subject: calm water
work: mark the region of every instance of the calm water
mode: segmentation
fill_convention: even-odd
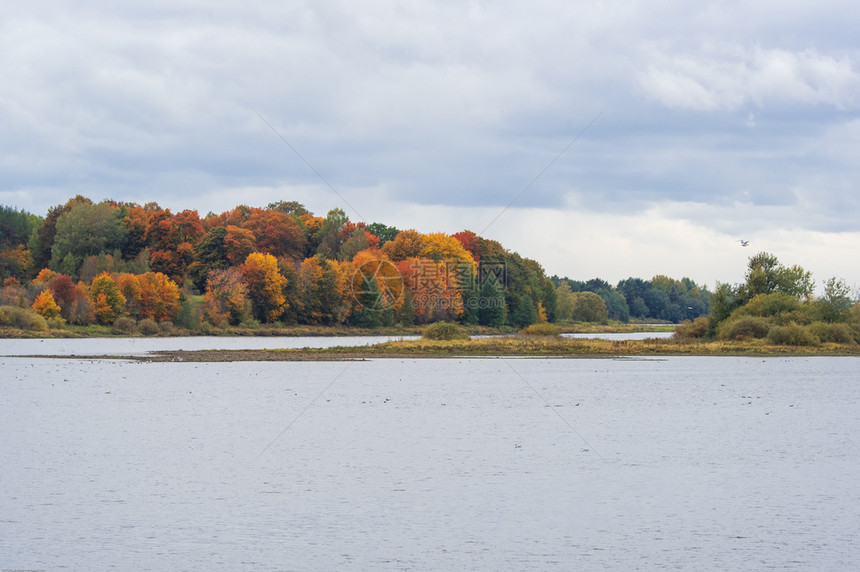
[[[132,338],[91,338],[69,339],[0,339],[0,355],[67,355],[71,356],[100,355],[134,355],[157,351],[182,349],[187,351],[198,350],[243,349],[323,348],[337,346],[358,346],[375,344],[391,340],[416,339],[418,336],[354,336],[332,337],[321,336],[223,337],[192,336],[186,337],[148,338],[144,337]]]
[[[93,570],[444,570],[633,570],[678,569],[759,570],[850,570],[860,558],[860,486],[860,393],[856,358],[682,358],[655,360],[575,359],[382,360],[328,363],[137,364],[125,362],[0,358],[0,569]]]

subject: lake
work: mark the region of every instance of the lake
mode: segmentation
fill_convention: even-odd
[[[91,570],[561,570],[762,569],[849,570],[860,560],[860,487],[860,395],[857,358],[792,358],[676,357],[661,359],[444,359],[243,363],[141,363],[1,357],[0,406],[0,569]],[[0,354],[10,354],[26,345],[1,341]]]

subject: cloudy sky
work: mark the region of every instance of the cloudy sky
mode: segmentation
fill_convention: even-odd
[[[833,275],[860,285],[860,45],[860,3],[838,0],[806,0],[697,2],[658,0],[487,2],[458,0],[272,1],[47,1],[5,2],[0,9],[0,203],[41,214],[79,192],[95,200],[156,201],[165,208],[220,212],[241,203],[260,207],[276,200],[298,200],[319,216],[339,206],[355,221],[378,222],[424,232],[473,230],[542,263],[548,272],[577,279],[686,276],[708,286],[742,280],[747,257],[763,250],[812,271],[819,284]]]

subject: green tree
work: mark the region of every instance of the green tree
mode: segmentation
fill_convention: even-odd
[[[579,292],[572,294],[573,306],[572,319],[576,321],[589,322],[605,322],[608,318],[608,312],[606,304],[603,298],[598,294],[591,292]]]
[[[831,322],[841,321],[853,303],[851,295],[851,290],[847,283],[842,279],[832,277],[825,282],[824,287],[824,295],[816,301],[824,321]]]
[[[267,209],[297,217],[304,215],[310,214],[303,204],[296,201],[287,201],[281,200],[268,204]]]
[[[729,284],[717,282],[716,288],[710,297],[709,328],[709,337],[715,337],[718,325],[730,316],[734,309],[739,306],[739,302],[736,289]]]
[[[568,281],[563,279],[558,282],[558,286],[556,287],[557,309],[557,319],[560,321],[568,321],[572,319],[574,308],[574,299],[572,290]]]
[[[373,223],[367,226],[367,231],[380,238],[380,246],[384,245],[386,242],[394,240],[400,231],[396,227],[387,226],[381,223]]]
[[[799,266],[786,267],[780,263],[775,255],[762,251],[749,259],[745,282],[739,289],[739,297],[744,304],[758,294],[767,294],[775,292],[782,292],[796,297],[800,299],[809,299],[814,289],[814,282],[810,273]]]
[[[350,221],[345,213],[341,208],[336,208],[329,211],[317,235],[319,240],[318,253],[327,259],[337,260],[343,240],[340,235],[342,229]]]
[[[50,208],[43,222],[32,234],[30,238],[29,245],[34,261],[34,267],[40,269],[49,266],[52,260],[52,250],[56,235],[58,221],[61,216],[71,210],[75,205],[82,204],[92,204],[91,199],[78,195],[62,205],[58,205]]]
[[[41,225],[43,221],[42,218],[22,210],[21,211],[5,206],[0,205],[0,251],[9,248],[14,248],[20,245],[26,246],[33,231]]]
[[[484,279],[481,285],[480,296],[478,303],[478,320],[480,325],[491,327],[500,327],[506,324],[507,318],[507,308],[504,290],[501,284],[495,275],[490,272]]]
[[[86,257],[123,249],[128,231],[122,224],[121,211],[107,202],[94,204],[81,201],[59,217],[56,224],[56,233],[53,243],[50,267],[55,270],[68,272],[70,263],[66,258],[70,256],[75,267],[74,273]]]

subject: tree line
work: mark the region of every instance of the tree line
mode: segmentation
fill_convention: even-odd
[[[539,263],[467,230],[452,235],[399,229],[380,223],[353,222],[337,207],[320,218],[295,201],[279,201],[262,208],[241,205],[219,214],[209,213],[201,218],[194,209],[174,213],[154,203],[140,204],[106,200],[98,203],[79,195],[49,209],[45,217],[0,206],[0,306],[31,309],[53,324],[111,324],[121,319],[176,323],[191,330],[206,324],[218,327],[261,324],[298,324],[364,326],[421,324],[443,320],[497,327],[522,327],[539,321],[556,320],[556,290]]]

